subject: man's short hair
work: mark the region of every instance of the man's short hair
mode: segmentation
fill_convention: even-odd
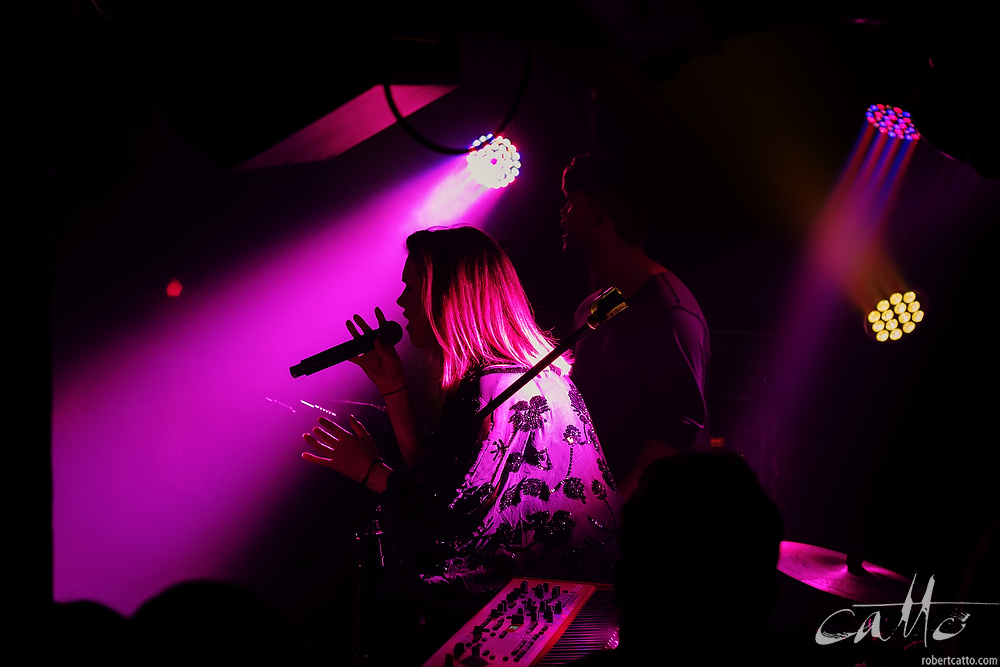
[[[616,234],[622,241],[631,245],[641,245],[645,244],[654,219],[655,209],[652,205],[652,197],[656,191],[649,171],[641,168],[637,160],[624,154],[608,153],[588,153],[577,155],[565,169],[563,177],[563,188],[566,193],[582,192],[600,208],[606,211],[613,222]]]

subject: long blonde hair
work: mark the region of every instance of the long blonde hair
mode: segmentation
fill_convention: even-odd
[[[554,341],[537,327],[531,307],[513,265],[504,251],[485,233],[472,226],[417,231],[407,238],[406,245],[411,260],[422,276],[421,296],[424,310],[441,351],[442,374],[441,385],[445,392],[451,391],[470,370],[492,364],[534,365],[554,348]],[[562,357],[552,364],[562,373],[569,373],[570,361]]]

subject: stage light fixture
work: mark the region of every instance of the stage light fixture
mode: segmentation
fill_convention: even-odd
[[[516,148],[509,140],[501,136],[495,136],[489,134],[482,136],[472,143],[467,159],[471,174],[476,182],[484,186],[496,189],[507,186],[518,176],[521,165],[521,157]]]
[[[893,107],[880,104],[870,105],[866,113],[867,121],[873,125],[880,132],[886,134],[890,137],[908,141],[918,141],[920,136],[914,125],[909,112],[904,111],[899,107]]]
[[[880,342],[899,340],[916,329],[917,325],[923,321],[925,314],[921,300],[927,301],[913,289],[905,292],[895,292],[885,299],[881,299],[867,315],[866,320],[866,330],[869,336]]]

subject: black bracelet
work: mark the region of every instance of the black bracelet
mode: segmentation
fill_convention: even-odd
[[[366,489],[368,488],[368,481],[370,476],[376,465],[384,463],[384,459],[380,457],[374,459],[369,468],[366,474],[361,482],[363,487]]]
[[[381,395],[384,397],[397,393],[406,389],[409,385],[405,384],[403,386],[397,389]]]

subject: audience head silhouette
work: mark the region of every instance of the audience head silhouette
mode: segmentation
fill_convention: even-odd
[[[255,594],[237,585],[215,581],[200,580],[178,583],[144,603],[132,616],[136,644],[142,651],[142,665],[182,665],[261,664],[306,665],[307,658],[300,639],[286,618]]]
[[[654,462],[644,473],[638,489],[623,509],[623,558],[616,570],[616,603],[619,608],[622,649],[645,651],[656,648],[666,655],[689,655],[707,659],[731,648],[738,652],[758,643],[766,633],[767,620],[777,599],[776,566],[783,526],[779,512],[748,465],[738,456],[722,452],[689,451]]]

